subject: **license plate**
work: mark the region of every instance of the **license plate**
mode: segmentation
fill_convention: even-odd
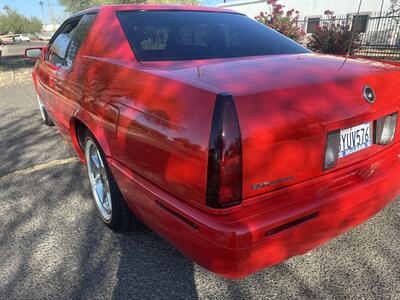
[[[367,148],[372,145],[372,123],[368,122],[357,126],[340,130],[340,147],[339,158],[341,158]]]

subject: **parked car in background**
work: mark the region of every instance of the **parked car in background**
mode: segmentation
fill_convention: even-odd
[[[0,35],[0,39],[1,39],[3,44],[5,45],[6,44],[12,43],[14,40],[14,36],[12,35],[2,35],[1,37]]]
[[[38,60],[32,73],[42,119],[48,125],[55,123],[66,140],[71,142],[81,160],[86,165],[96,207],[103,222],[114,231],[130,230],[141,220],[185,254],[204,267],[229,278],[239,278],[315,248],[373,216],[400,193],[400,140],[398,114],[400,107],[400,95],[398,91],[399,65],[366,60],[317,55],[269,28],[239,13],[215,8],[170,6],[123,5],[94,8],[73,15],[58,29],[47,47],[26,49],[26,57]]]
[[[18,34],[14,36],[14,41],[17,42],[30,42],[30,37],[27,35],[22,34]]]

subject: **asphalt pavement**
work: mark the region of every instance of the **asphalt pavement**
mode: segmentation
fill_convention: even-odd
[[[241,280],[228,280],[211,273],[195,264],[150,230],[143,227],[129,234],[116,234],[107,229],[97,217],[84,167],[77,160],[70,146],[66,144],[55,127],[48,127],[42,124],[32,84],[29,78],[29,64],[21,64],[22,69],[16,69],[19,62],[14,60],[12,70],[18,75],[0,85],[0,299],[56,299],[73,298],[196,299],[263,299],[267,298],[336,299],[350,298],[379,299],[400,299],[400,198],[394,201],[371,220],[336,239],[302,256],[298,256]],[[10,69],[3,58],[0,62],[0,73]]]

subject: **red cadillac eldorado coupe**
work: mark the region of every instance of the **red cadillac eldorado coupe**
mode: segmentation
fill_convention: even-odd
[[[26,49],[25,56],[37,60],[32,73],[42,119],[48,125],[56,124],[64,138],[70,141],[87,169],[96,206],[104,223],[113,230],[124,231],[132,228],[141,220],[182,252],[207,269],[230,278],[239,278],[314,248],[370,218],[400,194],[400,140],[398,114],[400,107],[400,65],[361,59],[349,59],[315,54],[271,29],[239,13],[213,8],[172,6],[116,5],[90,9],[71,16],[59,29],[46,47]]]

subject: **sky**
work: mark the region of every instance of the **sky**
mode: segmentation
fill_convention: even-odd
[[[20,13],[28,17],[35,16],[43,21],[43,16],[41,7],[39,4],[39,0],[0,0],[0,10],[3,10],[4,6],[8,6],[13,9],[17,10]],[[46,24],[50,23],[50,14],[52,13],[55,19],[58,20],[58,23],[63,20],[67,16],[64,11],[64,8],[59,4],[57,0],[42,0],[44,4],[43,6],[44,18],[44,23]]]
[[[31,16],[35,16],[43,21],[43,18],[41,6],[39,4],[39,0],[0,0],[0,10],[3,10],[4,6],[6,5],[24,15],[29,17]],[[44,4],[43,6],[44,16],[44,23],[49,25],[50,21],[50,10],[54,16],[59,23],[68,16],[64,11],[64,7],[60,5],[57,0],[42,0]],[[204,4],[208,6],[214,6],[218,3],[223,2],[223,0],[203,0]]]

